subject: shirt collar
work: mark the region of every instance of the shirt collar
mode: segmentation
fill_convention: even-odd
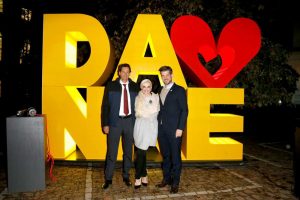
[[[174,84],[174,82],[173,82],[169,83],[169,84],[164,86],[165,89],[170,89]]]
[[[129,79],[125,84],[121,79],[119,80],[120,84],[124,85],[122,84],[124,84],[128,85],[129,83]]]

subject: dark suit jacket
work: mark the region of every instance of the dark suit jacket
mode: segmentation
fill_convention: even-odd
[[[166,128],[172,132],[173,133],[175,133],[176,129],[179,129],[184,130],[185,127],[188,114],[188,110],[186,92],[184,88],[174,83],[172,87],[170,89],[165,99],[164,106],[162,103],[160,98],[160,111],[158,117],[158,121],[159,125],[162,121],[162,126]],[[162,88],[161,86],[159,93],[159,95]]]
[[[118,77],[116,80],[109,82],[105,88],[104,94],[102,102],[101,123],[102,127],[105,126],[116,126],[118,120],[119,120],[120,100],[121,102],[122,87],[120,83],[120,79]],[[133,121],[135,118],[135,110],[134,112],[135,99],[138,93],[139,89],[138,85],[130,79],[129,80],[129,87],[131,106],[131,113]]]

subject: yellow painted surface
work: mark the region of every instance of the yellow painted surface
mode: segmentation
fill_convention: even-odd
[[[94,18],[90,16],[82,14],[44,14],[43,41],[43,86],[70,86],[83,87],[95,85],[101,86],[113,71],[113,51],[110,45],[109,39],[103,26]],[[76,63],[77,41],[86,41],[90,43],[91,53],[87,62],[83,66],[76,68]]]
[[[101,105],[104,89],[102,85],[112,72],[113,55],[107,35],[102,25],[95,19],[89,16],[81,14],[45,14],[44,18],[43,53],[42,113],[47,115],[47,128],[50,144],[50,149],[55,159],[66,159],[75,149],[75,143],[87,159],[97,159],[104,160],[106,153],[106,136],[102,133],[100,125]],[[158,68],[164,65],[170,65],[174,71],[174,81],[187,89],[189,112],[186,130],[184,134],[182,153],[184,160],[242,160],[243,146],[242,144],[230,138],[218,138],[210,137],[210,132],[243,132],[243,116],[227,114],[210,113],[210,104],[244,104],[244,89],[212,88],[187,88],[183,75],[162,18],[160,15],[140,14],[137,18],[119,63],[129,63],[132,68],[131,78],[136,81],[139,74],[146,74],[159,75]],[[76,67],[77,41],[89,41],[91,48],[91,54],[87,62],[82,66]],[[85,101],[78,91],[77,88],[86,88],[87,96]],[[144,57],[148,43],[151,49],[153,57]],[[121,146],[119,146],[118,160],[122,160],[122,153]]]
[[[43,70],[42,93],[42,113],[47,114],[48,132],[51,152],[56,159],[64,159],[75,150],[75,142],[86,158],[91,159],[96,159],[105,158],[106,150],[106,136],[102,134],[100,122],[100,109],[104,88],[100,87],[108,78],[113,71],[113,51],[110,46],[109,39],[102,25],[93,17],[81,14],[45,14],[44,19],[43,42]],[[88,61],[82,66],[76,68],[77,52],[77,41],[86,41],[90,43],[91,52]],[[87,102],[82,97],[76,88],[87,88]]]
[[[76,151],[76,144],[74,140],[70,134],[67,129],[64,129],[64,151],[66,155],[70,155],[71,154],[75,151]]]
[[[182,150],[186,160],[203,160],[207,161],[218,160],[242,160],[243,150],[243,145],[240,143],[230,138],[220,138],[210,137],[211,132],[243,132],[243,117],[241,116],[230,114],[226,114],[210,113],[210,106],[213,104],[244,104],[244,89],[218,88],[188,88],[187,91],[188,99],[189,113],[186,132]]]
[[[137,17],[127,42],[121,57],[119,64],[124,63],[129,63],[132,69],[131,76],[132,80],[136,81],[139,74],[148,75],[158,75],[161,85],[163,85],[158,69],[162,66],[167,65],[172,67],[174,76],[174,81],[178,84],[186,88],[187,86],[184,77],[167,31],[163,20],[161,15],[151,14],[139,14]],[[148,43],[152,53],[152,57],[144,57],[147,48]],[[119,75],[115,71],[114,78],[115,78]]]
[[[65,131],[66,128],[71,137],[76,143],[79,148],[87,159],[104,159],[106,154],[106,136],[101,132],[100,118],[101,102],[104,90],[104,87],[87,87],[87,103],[83,103],[85,104],[87,116],[84,116],[73,98],[74,94],[70,93],[66,88],[55,86],[51,87],[49,86],[45,86],[43,92],[43,111],[47,116],[47,121],[48,127],[47,127],[50,143],[51,152],[56,159],[64,159],[72,152],[66,150]],[[71,90],[78,93],[80,92],[73,90]]]

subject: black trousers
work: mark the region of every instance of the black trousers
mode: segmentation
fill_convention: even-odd
[[[135,160],[135,178],[138,179],[142,177],[143,177],[147,176],[146,163],[146,154],[147,150],[143,150],[136,147],[135,155],[136,153]]]
[[[181,148],[182,138],[180,137],[176,138],[175,135],[175,130],[173,131],[168,130],[168,128],[161,125],[159,125],[158,138],[160,149],[163,159],[162,165],[163,173],[163,177],[164,181],[168,182],[172,182],[172,185],[179,185],[182,166],[181,152]]]
[[[123,159],[123,178],[129,178],[129,172],[132,165],[132,156],[133,134],[133,125],[132,118],[128,118],[120,119],[117,124],[117,127],[110,126],[110,131],[108,135],[107,136],[107,152],[105,166],[105,180],[112,180],[114,172],[116,160],[117,160],[117,156],[120,138],[122,136]]]

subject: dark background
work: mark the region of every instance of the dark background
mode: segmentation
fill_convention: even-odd
[[[0,15],[0,30],[2,34],[2,58],[0,62],[0,79],[1,83],[0,110],[0,157],[1,165],[6,162],[6,143],[5,118],[15,114],[19,110],[34,106],[40,114],[41,112],[42,44],[43,13],[84,13],[94,16],[102,23],[111,39],[116,51],[116,62],[117,64],[135,19],[138,13],[161,13],[164,18],[168,32],[172,23],[178,16],[186,14],[195,14],[205,19],[209,24],[216,35],[227,22],[237,16],[249,17],[257,21],[262,31],[262,36],[273,43],[278,45],[288,54],[300,50],[300,30],[299,13],[296,9],[295,1],[287,0],[276,0],[228,1],[224,0],[172,1],[148,1],[120,0],[111,1],[107,0],[42,0],[38,1],[30,0],[19,1],[13,0],[3,0],[3,11]],[[294,120],[298,114],[296,105],[292,105],[287,100],[283,105],[265,104],[258,106],[255,102],[244,108],[228,107],[215,107],[212,111],[227,111],[245,115],[245,134],[256,136],[264,140],[280,140],[290,142],[295,125]],[[79,53],[79,64],[89,54],[83,44],[83,48]],[[187,78],[189,85],[193,86]]]

